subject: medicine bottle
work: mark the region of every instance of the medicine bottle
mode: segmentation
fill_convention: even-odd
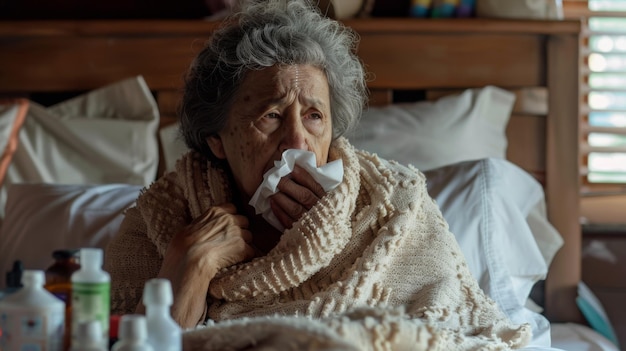
[[[181,327],[172,319],[170,312],[170,307],[173,302],[173,294],[170,280],[156,278],[148,280],[145,284],[143,294],[143,301],[146,313],[148,342],[155,351],[180,351],[182,348]]]
[[[94,320],[100,321],[102,330],[102,344],[105,349],[108,345],[110,305],[110,275],[102,269],[103,257],[103,253],[102,249],[96,248],[80,248],[80,269],[74,272],[71,277],[72,287],[71,332],[71,345],[73,346],[78,340],[79,323]]]
[[[78,262],[78,250],[55,250],[52,254],[54,261],[45,271],[45,275],[46,281],[44,287],[50,292],[65,302],[67,307],[69,307],[71,302],[70,296],[72,288],[71,277],[74,272],[81,268]]]
[[[113,346],[111,350],[114,351],[154,351],[154,350],[147,341],[147,330],[146,317],[138,314],[130,314],[121,316],[118,334],[119,339]]]
[[[60,299],[65,303],[65,325],[64,348],[66,350],[70,347],[71,327],[71,295],[72,287],[71,278],[72,274],[80,268],[78,261],[78,250],[56,250],[51,254],[54,260],[53,264],[46,269],[45,274],[46,281],[44,287],[47,290]]]
[[[78,328],[78,334],[77,341],[70,349],[70,351],[108,351],[108,346],[107,348],[103,347],[102,337],[102,330],[101,326],[100,321],[96,320],[90,320],[92,321],[80,322]]]
[[[63,351],[63,345],[65,304],[43,288],[45,277],[43,270],[24,270],[21,282],[24,287],[0,301],[0,328],[2,332],[0,339],[0,350],[30,350]]]

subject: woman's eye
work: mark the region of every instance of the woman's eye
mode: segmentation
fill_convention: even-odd
[[[315,112],[310,114],[311,118],[316,119],[322,119],[322,114],[320,113]]]
[[[271,112],[273,113],[267,113],[265,117],[272,119],[276,119],[280,118],[280,115],[277,113]]]

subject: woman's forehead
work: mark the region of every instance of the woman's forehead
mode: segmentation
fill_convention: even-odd
[[[287,66],[274,66],[259,70],[249,71],[240,87],[240,98],[247,101],[251,100],[282,99],[290,91],[301,91],[317,95],[321,93],[326,95],[328,91],[328,85],[326,77],[323,71],[313,66],[305,65],[291,65]]]

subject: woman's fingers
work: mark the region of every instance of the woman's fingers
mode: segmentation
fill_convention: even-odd
[[[212,240],[220,236],[226,236],[233,233],[232,228],[247,229],[249,226],[249,220],[245,216],[236,214],[236,210],[233,204],[229,204],[228,206],[223,205],[213,207],[208,210],[201,216],[195,219],[188,228],[189,236],[192,241]]]
[[[285,228],[290,228],[294,222],[298,220],[302,215],[313,207],[326,193],[321,185],[315,181],[313,177],[303,168],[296,166],[290,175],[282,178],[278,185],[279,192],[273,195],[270,199],[270,205],[275,216]]]
[[[323,187],[317,183],[311,175],[299,166],[296,166],[293,171],[289,176],[284,177],[280,180],[277,189],[283,194],[290,198],[293,202],[280,201],[280,204],[289,205],[294,203],[299,205],[308,210],[314,206],[325,193]],[[297,209],[290,210],[286,207],[286,212],[293,215]]]
[[[323,197],[326,193],[322,186],[315,180],[311,174],[307,172],[304,168],[296,165],[293,170],[289,177],[291,180],[307,189],[315,195],[317,199]]]
[[[270,206],[275,216],[284,228],[291,228],[292,224],[300,218],[307,210],[301,206],[297,204],[285,195],[280,193],[278,193],[270,198]]]
[[[254,256],[254,250],[249,244],[253,241],[252,234],[249,230],[249,221],[245,216],[237,214],[235,206],[230,203],[210,208],[202,215],[197,218],[181,232],[176,235],[170,244],[168,251],[174,251],[169,254],[170,261],[177,261],[182,259],[182,270],[195,269],[214,266],[219,269],[247,260]]]

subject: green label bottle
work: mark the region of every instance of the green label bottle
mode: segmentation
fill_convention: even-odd
[[[79,342],[79,324],[95,320],[99,321],[102,328],[102,336],[103,347],[108,348],[110,308],[110,275],[102,269],[103,253],[101,249],[91,248],[82,248],[80,251],[80,262],[81,268],[72,274],[71,280],[72,284],[72,302],[71,325],[72,336],[71,340],[72,346]]]

